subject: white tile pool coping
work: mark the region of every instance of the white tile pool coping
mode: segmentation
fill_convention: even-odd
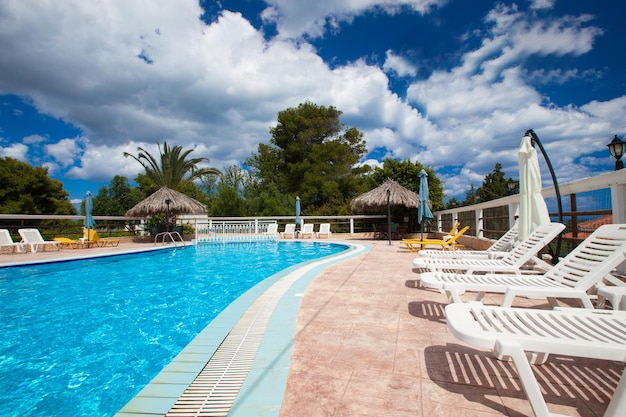
[[[148,417],[186,415],[202,415],[239,417],[278,416],[289,370],[297,315],[302,296],[310,283],[323,269],[334,263],[356,256],[369,250],[369,245],[340,242],[324,241],[348,246],[348,251],[288,268],[264,280],[235,300],[202,331],[147,385],[117,413],[115,417]]]

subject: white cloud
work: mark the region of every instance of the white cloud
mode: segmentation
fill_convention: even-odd
[[[23,143],[26,144],[37,144],[45,142],[49,139],[45,137],[40,135],[34,134],[30,135],[23,138]]]
[[[47,154],[53,157],[61,166],[66,167],[73,165],[77,156],[79,156],[81,152],[81,148],[77,142],[77,139],[73,139],[65,138],[56,143],[45,145],[44,148]]]
[[[581,108],[570,106],[560,108],[550,103],[544,103],[545,99],[536,88],[526,82],[529,78],[522,65],[528,60],[547,55],[579,55],[589,51],[595,38],[602,33],[598,28],[581,26],[589,20],[588,16],[577,18],[565,17],[547,22],[537,19],[529,23],[527,17],[514,8],[500,5],[493,9],[487,19],[493,26],[478,48],[465,54],[461,65],[448,71],[436,71],[428,79],[414,83],[408,88],[407,99],[425,109],[427,119],[434,124],[437,133],[421,142],[428,148],[425,157],[440,166],[463,164],[463,169],[459,175],[450,175],[445,181],[447,193],[455,195],[467,187],[468,182],[479,186],[486,174],[492,171],[496,162],[501,162],[506,175],[517,177],[516,149],[526,128],[533,128],[542,139],[549,156],[559,158],[558,175],[560,182],[582,177],[586,170],[573,162],[577,157],[601,150],[599,139],[610,123],[618,120],[618,113],[623,114],[623,99],[618,99],[605,103],[591,103]],[[578,76],[576,69],[569,73],[551,73],[551,78]],[[551,183],[546,171],[543,176],[544,184]]]
[[[28,148],[25,144],[15,143],[5,147],[0,147],[0,157],[4,158],[8,157],[19,160],[24,162],[28,162]]]
[[[211,158],[211,165],[220,168],[245,161],[261,142],[267,142],[277,112],[309,100],[321,105],[332,105],[343,111],[342,122],[363,131],[369,150],[385,148],[389,157],[414,160],[440,170],[448,195],[464,194],[471,182],[477,187],[499,161],[507,175],[516,176],[517,164],[516,149],[525,130],[532,127],[544,141],[549,152],[572,164],[559,168],[560,181],[579,177],[575,159],[602,148],[609,141],[595,143],[620,125],[626,131],[623,120],[626,98],[557,108],[528,81],[557,82],[573,78],[602,75],[573,69],[527,73],[523,63],[544,56],[577,56],[590,51],[601,30],[590,25],[590,16],[568,17],[546,20],[531,18],[514,7],[496,6],[485,19],[488,27],[474,50],[466,52],[457,68],[434,71],[428,79],[413,81],[404,100],[390,90],[387,71],[408,79],[417,73],[416,67],[389,49],[382,69],[362,60],[331,68],[310,44],[297,37],[305,33],[314,38],[368,10],[396,13],[403,8],[423,14],[447,1],[413,0],[399,1],[389,0],[296,2],[285,0],[269,1],[263,19],[277,23],[281,36],[269,41],[240,14],[226,11],[209,26],[198,19],[202,12],[196,0],[137,1],[111,0],[106,2],[7,0],[0,3],[0,37],[6,47],[0,48],[0,91],[30,97],[39,112],[70,122],[84,131],[80,139],[65,139],[44,147],[57,165],[69,168],[69,178],[109,181],[116,174],[132,179],[142,170],[138,163],[122,156],[124,152],[135,154],[138,145],[156,153],[156,142],[168,142],[194,149],[194,156]],[[26,159],[29,149],[23,144],[14,144],[0,151]],[[34,135],[24,139],[25,143],[36,144],[49,139]]]
[[[543,85],[553,84],[556,85],[562,85],[572,80],[579,79],[600,79],[602,76],[602,72],[595,70],[591,70],[581,71],[576,68],[567,70],[557,69],[547,71],[543,69],[536,70],[528,73],[527,75],[527,79],[535,83]]]
[[[348,1],[326,0],[306,1],[280,0],[266,0],[268,7],[262,13],[262,18],[267,22],[276,24],[281,38],[297,38],[305,34],[312,38],[322,37],[325,33],[327,24],[331,30],[336,30],[341,23],[350,23],[354,17],[371,10],[380,10],[389,14],[395,14],[402,10],[412,10],[418,13],[425,14],[435,7],[440,7],[446,4],[449,0],[352,0]]]
[[[567,16],[560,18],[547,20],[537,19],[530,19],[528,15],[519,11],[515,6],[508,6],[500,4],[490,11],[485,20],[491,27],[490,32],[482,41],[481,47],[465,55],[463,65],[459,70],[469,75],[477,73],[484,74],[487,80],[496,80],[502,71],[521,63],[526,59],[550,55],[559,56],[570,55],[579,55],[589,52],[592,48],[594,40],[603,33],[601,29],[593,26],[583,26],[593,18],[589,15],[582,15],[577,17]]]
[[[532,0],[531,4],[531,8],[534,9],[550,9],[554,6],[555,0]]]
[[[55,163],[51,162],[46,162],[40,165],[44,168],[47,168],[48,172],[48,174],[52,176],[56,173],[59,168],[59,165]]]
[[[401,77],[410,76],[415,76],[417,73],[417,68],[408,60],[403,57],[394,54],[392,50],[386,50],[386,57],[385,61],[383,65],[383,69],[387,72],[393,72]]]

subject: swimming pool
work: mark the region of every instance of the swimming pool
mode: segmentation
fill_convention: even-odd
[[[147,383],[200,331],[227,305],[261,280],[289,266],[342,251],[345,246],[323,243],[265,242],[261,243],[215,244],[194,246],[183,249],[12,268],[0,268],[0,387],[0,415],[70,415],[109,416],[115,413]]]

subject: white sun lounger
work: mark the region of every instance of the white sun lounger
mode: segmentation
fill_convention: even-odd
[[[36,252],[40,249],[45,250],[46,246],[49,245],[53,247],[54,249],[59,250],[62,242],[56,241],[46,241],[45,242],[38,229],[19,229],[18,231],[22,239],[22,243],[30,246],[32,252]]]
[[[294,224],[286,224],[285,227],[284,231],[280,233],[281,237],[284,239],[288,237],[292,238],[296,238],[296,233],[295,229],[296,225]]]
[[[438,289],[447,295],[452,302],[462,302],[460,295],[466,291],[478,292],[477,299],[482,299],[485,292],[505,293],[501,306],[509,308],[516,296],[546,297],[552,305],[556,305],[556,298],[566,298],[579,299],[586,308],[594,308],[587,292],[590,288],[599,283],[626,259],[626,224],[611,224],[601,226],[557,264],[542,275],[527,275],[491,274],[481,275],[434,272],[421,274],[420,283],[423,287]]]
[[[428,249],[420,250],[417,255],[420,257],[430,258],[453,259],[459,259],[457,258],[467,259],[471,258],[476,259],[498,259],[507,255],[513,247],[518,237],[518,229],[515,225],[501,237],[493,243],[490,247],[485,250],[458,250],[448,251]]]
[[[266,232],[264,234],[271,237],[275,239],[278,235],[278,224],[276,223],[271,223],[269,224],[268,224]]]
[[[311,238],[315,238],[314,225],[313,223],[307,223],[305,224],[304,224],[301,231],[300,232],[300,237],[303,238],[307,237]]]
[[[10,249],[12,253],[18,252],[25,253],[24,244],[22,243],[18,243],[14,242],[8,230],[9,229],[0,229],[0,253],[4,252],[5,249]]]
[[[330,223],[321,223],[319,229],[319,231],[317,233],[317,238],[319,239],[322,235],[328,237],[326,238],[330,238],[332,234],[331,230],[330,229]]]
[[[519,375],[522,385],[536,417],[547,417],[551,415],[543,397],[540,388],[529,363],[529,359],[535,359],[534,363],[544,363],[549,354],[555,354],[626,362],[626,311],[616,311],[576,309],[542,310],[494,307],[473,302],[449,304],[445,309],[448,326],[454,336],[464,342],[477,347],[491,350],[498,359],[512,359]],[[604,417],[614,417],[623,416],[626,409],[626,379],[623,374]]]
[[[523,273],[522,269],[538,252],[552,241],[565,227],[562,223],[548,223],[538,227],[525,239],[514,247],[507,255],[500,259],[444,259],[420,257],[415,258],[413,263],[416,268],[423,268],[433,271],[464,271],[469,274],[476,272],[499,272],[521,274]]]

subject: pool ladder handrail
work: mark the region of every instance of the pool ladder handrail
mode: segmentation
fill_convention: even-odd
[[[180,242],[184,245],[184,240],[180,234],[180,233],[176,231],[172,232],[166,231],[168,232],[161,232],[156,234],[154,242],[155,244],[159,243],[159,238],[161,238],[161,242],[160,243],[164,244],[169,243],[165,241],[168,236],[170,240],[175,246],[178,246],[175,238],[177,237]]]

